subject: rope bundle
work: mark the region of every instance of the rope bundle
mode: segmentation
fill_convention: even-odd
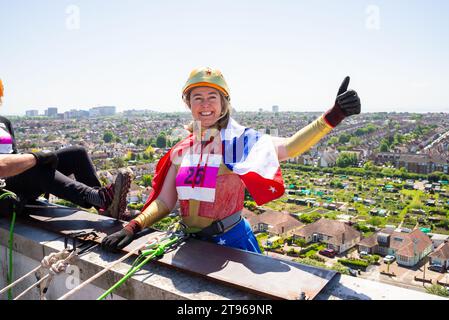
[[[70,264],[71,260],[76,256],[76,249],[71,252],[67,250],[63,250],[63,251],[50,254],[42,259],[41,264],[42,267],[49,270],[50,275],[55,275],[65,271]]]

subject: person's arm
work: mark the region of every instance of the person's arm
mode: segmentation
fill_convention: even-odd
[[[49,166],[54,169],[56,168],[58,161],[57,155],[53,152],[45,152],[41,151],[28,154],[0,154],[0,177],[5,178],[17,175],[22,173],[36,165]]]
[[[137,232],[152,225],[167,216],[175,206],[177,199],[177,193],[175,184],[176,174],[176,167],[172,164],[166,175],[161,191],[157,199],[156,199],[136,218],[131,221],[121,230],[104,238],[102,242],[102,248],[108,251],[116,251],[123,248],[132,242]]]
[[[131,231],[131,230],[135,233],[141,230],[150,226],[167,216],[173,209],[176,203],[177,199],[177,194],[175,182],[176,178],[176,168],[174,164],[172,164],[166,175],[163,186],[159,195],[157,199],[150,204],[142,213],[129,223],[126,227]]]
[[[307,151],[324,137],[346,117],[360,113],[361,106],[359,97],[354,90],[347,90],[350,79],[346,77],[340,87],[337,96],[334,106],[324,114],[289,138],[272,137],[276,149],[279,161],[284,161],[288,159],[293,158]]]
[[[305,152],[322,139],[326,135],[334,128],[327,124],[322,115],[321,117],[316,120],[300,130],[292,136],[288,138],[272,137],[275,148],[277,151],[279,161],[284,161],[297,156]]]
[[[4,178],[14,176],[23,172],[35,166],[36,164],[36,157],[31,154],[0,154],[0,177]]]

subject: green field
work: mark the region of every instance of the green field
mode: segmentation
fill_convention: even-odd
[[[286,211],[296,214],[300,220],[306,223],[310,223],[321,217],[332,219],[338,219],[338,215],[344,214],[352,217],[351,221],[356,222],[362,226],[372,226],[381,228],[387,225],[402,226],[412,229],[416,226],[430,228],[433,233],[449,234],[449,206],[448,199],[442,198],[438,192],[431,192],[424,190],[405,189],[405,181],[394,177],[363,177],[349,174],[341,175],[312,171],[306,172],[284,167],[283,172],[285,184],[295,190],[295,194],[286,194],[282,197],[265,205],[265,207],[278,211]],[[294,200],[299,199],[312,199],[316,202],[312,205],[298,205],[294,203],[287,203],[288,199]],[[442,193],[449,192],[449,186],[441,185]],[[333,204],[342,205],[341,209],[324,206]],[[370,236],[374,230],[367,230],[363,232],[364,236]]]

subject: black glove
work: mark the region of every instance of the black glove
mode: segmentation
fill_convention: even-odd
[[[344,118],[353,115],[361,113],[361,103],[356,91],[352,90],[347,90],[350,81],[350,77],[348,75],[343,81],[338,91],[336,100],[333,108],[326,112],[325,117],[326,121],[333,127],[337,126]]]
[[[336,104],[339,105],[343,113],[347,116],[355,115],[360,113],[361,109],[361,103],[356,91],[352,90],[347,90],[351,77],[347,76],[342,83],[339,89],[336,100]]]
[[[133,241],[135,234],[127,228],[125,226],[125,228],[104,238],[101,244],[101,246],[104,250],[112,252],[116,252],[123,248]]]
[[[36,159],[36,165],[41,166],[49,166],[53,169],[56,169],[58,164],[58,158],[55,152],[38,151],[40,152],[36,152],[32,153],[33,155]]]

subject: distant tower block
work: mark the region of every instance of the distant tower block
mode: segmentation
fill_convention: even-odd
[[[26,112],[26,116],[29,117],[33,117],[38,116],[38,110],[27,110]]]
[[[272,112],[275,113],[279,112],[279,106],[277,105],[273,105],[272,108]]]
[[[58,113],[58,108],[54,107],[51,107],[47,109],[47,111],[46,115],[49,117],[56,117]]]

